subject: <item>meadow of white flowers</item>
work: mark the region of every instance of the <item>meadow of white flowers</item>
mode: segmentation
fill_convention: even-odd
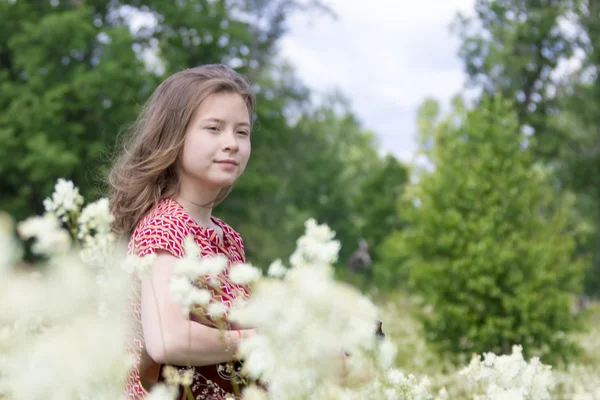
[[[298,239],[296,249],[287,262],[276,260],[268,267],[266,275],[252,265],[236,265],[231,272],[231,280],[252,286],[253,296],[249,301],[236,303],[231,310],[209,302],[209,292],[189,284],[192,279],[220,274],[227,261],[221,258],[199,259],[193,241],[186,241],[186,255],[177,265],[178,276],[170,283],[172,295],[185,307],[197,312],[209,311],[213,316],[225,315],[242,324],[255,326],[259,333],[241,344],[238,355],[244,359],[244,373],[250,381],[257,378],[268,383],[268,393],[259,385],[251,385],[241,394],[244,399],[484,399],[489,400],[600,399],[600,329],[584,333],[579,339],[586,356],[576,363],[555,370],[535,358],[524,360],[520,344],[515,344],[512,354],[498,355],[490,353],[474,356],[468,365],[456,367],[439,358],[425,343],[419,325],[411,315],[412,304],[403,296],[378,304],[349,285],[334,279],[333,266],[337,259],[340,246],[329,227],[308,220],[304,235]],[[127,257],[124,245],[116,241],[110,230],[112,220],[106,198],[87,205],[72,182],[59,179],[52,197],[43,202],[47,213],[16,224],[7,215],[0,215],[0,311],[0,399],[121,399],[124,376],[133,361],[125,349],[128,325],[126,308],[130,273],[149,274],[153,259]],[[31,250],[43,259],[33,267],[22,262],[23,241],[32,241]],[[174,399],[174,387],[160,385],[151,393],[150,400]],[[383,340],[374,336],[376,320],[383,320],[386,334]],[[186,385],[189,379],[175,374],[167,380],[172,385]]]

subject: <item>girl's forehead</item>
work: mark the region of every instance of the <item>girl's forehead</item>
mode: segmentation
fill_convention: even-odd
[[[196,111],[196,115],[201,119],[211,119],[224,121],[234,119],[240,119],[249,122],[250,118],[248,107],[243,97],[236,93],[220,92],[218,93],[213,93],[201,102]]]

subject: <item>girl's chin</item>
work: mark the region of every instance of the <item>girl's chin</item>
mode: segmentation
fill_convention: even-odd
[[[194,183],[195,186],[204,188],[207,190],[212,190],[217,191],[224,188],[231,186],[236,182],[238,178],[237,174],[222,173],[220,174],[211,174],[208,176],[198,176],[190,177]]]
[[[206,181],[206,186],[209,187],[214,190],[219,190],[233,185],[237,179],[212,179]]]

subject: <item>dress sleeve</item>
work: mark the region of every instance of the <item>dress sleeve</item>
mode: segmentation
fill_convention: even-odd
[[[170,216],[163,215],[151,219],[137,230],[132,239],[133,243],[133,253],[141,257],[161,251],[166,251],[174,256],[179,258],[183,256],[184,248],[184,240],[187,234],[185,231],[185,225]]]

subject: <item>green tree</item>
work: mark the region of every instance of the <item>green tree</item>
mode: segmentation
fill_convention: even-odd
[[[30,2],[18,1],[14,2],[0,2],[0,23],[7,28],[0,35],[0,140],[0,163],[2,203],[0,207],[18,218],[40,211],[42,199],[50,194],[56,178],[62,176],[73,179],[80,185],[86,195],[93,193],[97,183],[98,169],[105,157],[105,144],[113,141],[122,125],[135,117],[138,102],[146,96],[153,81],[132,48],[133,41],[128,29],[94,22],[97,17],[93,9],[84,2],[52,7],[49,1],[34,5]]]
[[[356,222],[355,199],[361,195],[361,187],[372,171],[377,170],[382,162],[377,153],[374,133],[364,129],[349,108],[347,101],[334,94],[320,107],[303,115],[293,126],[290,138],[294,154],[281,166],[286,176],[282,183],[282,189],[286,192],[287,211],[301,220],[294,224],[295,238],[301,233],[304,220],[311,216],[332,227],[342,245],[340,256],[341,264],[355,250],[359,237],[359,227]]]
[[[598,48],[600,37],[600,3],[596,0],[477,0],[475,7],[474,18],[458,17],[456,29],[462,41],[460,54],[464,61],[470,85],[481,89],[488,94],[501,90],[505,96],[515,98],[520,124],[529,128],[536,140],[532,142],[535,157],[553,167],[555,178],[561,186],[577,193],[577,219],[590,227],[578,240],[578,252],[584,255],[593,254],[585,282],[585,291],[596,296],[600,294],[600,206],[600,157],[599,147],[600,80],[595,72],[600,58]],[[579,59],[581,66],[568,73],[557,74],[559,64],[570,58]]]
[[[455,29],[462,42],[459,54],[464,62],[469,81],[468,86],[479,88],[488,96],[500,92],[507,98],[516,99],[515,104],[520,125],[527,125],[538,138],[533,149],[535,154],[547,159],[554,159],[564,140],[562,133],[554,129],[547,117],[556,112],[555,96],[557,83],[552,74],[556,69],[560,61],[570,58],[578,46],[565,35],[559,24],[566,19],[568,11],[572,10],[573,0],[476,0],[475,5],[475,17],[469,18],[459,15],[455,24]]]
[[[600,297],[600,78],[597,72],[600,59],[600,1],[594,0],[573,1],[573,21],[578,33],[576,42],[580,50],[579,57],[581,65],[573,71],[558,93],[560,100],[559,106],[560,112],[553,116],[551,122],[569,138],[565,145],[561,147],[559,177],[564,184],[578,193],[579,218],[590,225],[589,233],[581,238],[580,249],[581,253],[589,253],[593,254],[592,265],[587,272],[585,283],[587,293]]]
[[[371,269],[366,271],[366,284],[375,285],[379,291],[385,292],[397,289],[402,286],[406,278],[398,267],[402,263],[386,258],[382,259],[381,254],[386,253],[387,239],[392,233],[401,231],[405,226],[402,207],[400,207],[403,192],[408,181],[409,169],[392,155],[386,155],[380,167],[372,171],[361,187],[361,193],[354,205],[355,211],[360,229],[360,235],[367,242],[372,263]]]
[[[408,168],[392,155],[388,154],[382,161],[381,165],[371,171],[360,188],[360,192],[354,204],[355,213],[360,227],[360,235],[364,238],[371,249],[376,249],[390,232],[402,229],[404,225],[402,218],[397,212],[397,205],[400,200],[404,187],[408,180]],[[373,262],[377,261],[376,254]]]
[[[432,311],[424,317],[426,337],[445,350],[460,354],[485,351],[508,353],[512,344],[522,344],[528,353],[538,352],[549,358],[568,354],[569,345],[563,334],[577,326],[570,311],[570,296],[578,292],[583,271],[582,262],[572,258],[575,243],[572,222],[572,198],[557,194],[556,188],[550,183],[545,169],[533,159],[524,135],[519,133],[518,119],[511,103],[496,96],[482,101],[479,108],[468,110],[458,100],[453,114],[432,126],[435,132],[428,153],[434,167],[432,172],[421,172],[417,183],[407,191],[407,207],[403,215],[408,221],[408,229],[393,236],[395,246],[389,241],[386,256],[404,261],[411,289],[422,296]]]

